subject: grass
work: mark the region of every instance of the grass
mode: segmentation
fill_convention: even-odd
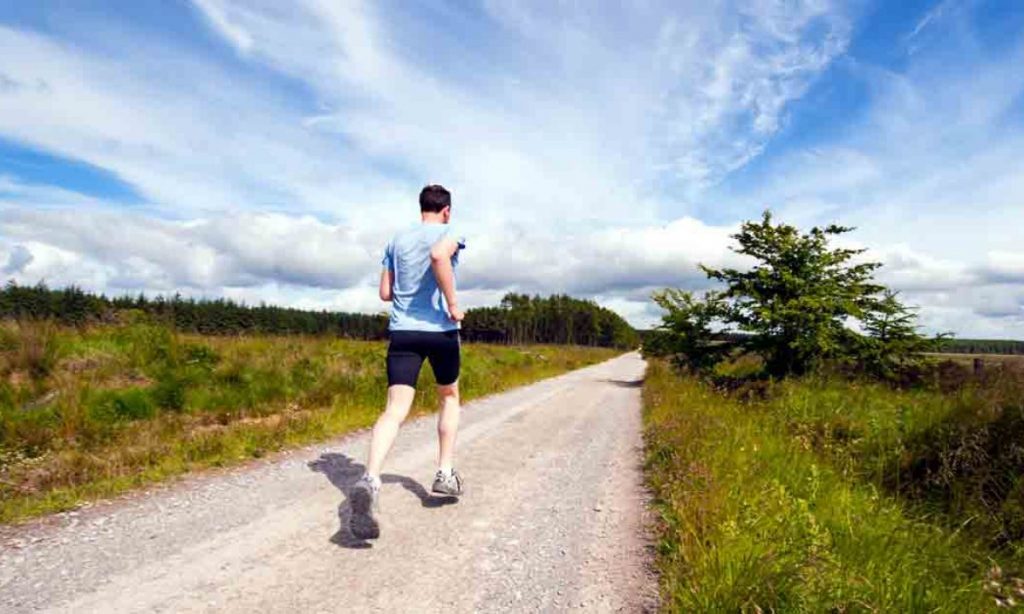
[[[915,455],[958,449],[949,424],[959,424],[958,434],[972,433],[1014,411],[1016,388],[997,395],[981,387],[952,394],[933,391],[898,391],[878,385],[805,379],[775,384],[752,395],[724,394],[705,383],[680,375],[662,361],[651,361],[645,385],[646,471],[661,521],[657,555],[666,609],[683,612],[977,612],[994,610],[1024,597],[1024,584],[1007,565],[1020,561],[1010,550],[995,548],[988,536],[962,528],[969,523],[953,505],[934,512],[905,487],[917,480],[906,473],[894,481],[895,471],[914,464]],[[958,484],[976,478],[969,472],[953,482]]]
[[[76,507],[85,501],[113,495],[205,467],[229,465],[372,425],[385,397],[384,343],[295,336],[208,337],[178,334],[163,326],[144,323],[83,329],[61,329],[45,322],[6,323],[0,329],[0,522],[9,522]],[[461,392],[465,401],[610,358],[615,351],[595,348],[543,346],[514,347],[468,344],[464,347]],[[432,386],[422,386],[414,413],[431,412],[437,402]],[[429,368],[425,366],[420,384],[431,382]]]
[[[792,435],[831,463],[844,477],[877,487],[909,504],[921,515],[977,538],[1016,567],[1024,567],[1024,371],[1008,368],[989,371],[953,390],[925,387],[901,390],[879,383],[809,378],[778,383],[762,406],[765,412],[781,423]]]

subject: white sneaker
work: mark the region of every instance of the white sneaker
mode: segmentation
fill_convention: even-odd
[[[463,492],[463,482],[461,477],[456,470],[452,469],[450,474],[446,474],[440,470],[437,471],[432,487],[433,493],[451,496],[460,496]]]
[[[350,530],[354,536],[360,539],[377,539],[381,533],[377,516],[379,510],[379,485],[374,483],[368,476],[363,476],[352,487],[348,496],[351,510],[350,521]]]

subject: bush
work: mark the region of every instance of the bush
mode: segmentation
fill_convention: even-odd
[[[159,408],[172,411],[180,411],[184,410],[186,403],[186,382],[180,377],[172,373],[164,373],[152,388],[151,393],[153,401]]]
[[[175,362],[177,350],[175,335],[169,327],[156,324],[140,323],[116,328],[115,339],[131,366],[139,368],[145,372],[152,373]]]
[[[201,344],[190,343],[183,346],[183,359],[185,364],[192,367],[197,367],[205,371],[212,371],[214,367],[220,363],[221,357],[217,352],[207,345]]]
[[[153,417],[156,412],[152,399],[146,390],[137,388],[121,391],[114,395],[111,401],[114,412],[119,418],[130,420],[139,420]]]
[[[38,382],[49,376],[60,358],[60,349],[56,325],[49,320],[26,320],[17,321],[11,329],[5,328],[4,334],[0,338],[0,347],[4,350],[5,355],[4,375],[13,371],[25,371],[31,379]]]

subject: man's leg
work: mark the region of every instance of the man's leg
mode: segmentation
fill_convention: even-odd
[[[381,482],[380,475],[383,463],[397,436],[400,426],[410,411],[415,395],[415,386],[423,357],[416,352],[409,335],[393,331],[387,355],[388,395],[385,411],[377,420],[372,433],[365,475],[354,484],[348,495],[351,509],[350,530],[355,537],[363,539],[374,539],[380,536],[380,528],[376,513]]]
[[[457,331],[450,331],[438,335],[429,357],[437,382],[440,404],[438,420],[438,470],[431,491],[439,494],[459,496],[463,492],[461,476],[453,468],[454,454],[460,415],[460,402],[458,381],[461,361],[460,354],[460,341]]]
[[[440,406],[437,426],[439,447],[438,460],[438,468],[445,473],[451,473],[453,461],[460,415],[460,406],[458,382],[445,386],[437,386],[438,394],[440,401]]]
[[[366,472],[375,480],[379,480],[383,463],[395,440],[401,425],[410,411],[415,395],[415,388],[407,385],[393,385],[388,387],[388,396],[386,409],[378,419],[373,429]]]

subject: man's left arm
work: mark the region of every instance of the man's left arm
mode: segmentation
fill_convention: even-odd
[[[394,267],[393,254],[393,248],[390,243],[385,249],[382,261],[382,269],[379,286],[379,296],[382,301],[389,302],[393,300]]]

